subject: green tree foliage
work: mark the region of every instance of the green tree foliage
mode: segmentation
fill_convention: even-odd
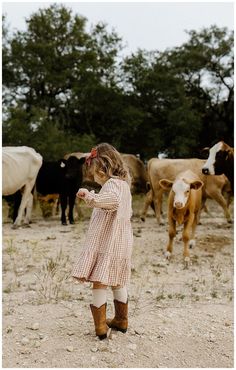
[[[233,78],[234,69],[233,32],[229,32],[226,28],[219,29],[216,25],[198,32],[194,31],[188,32],[190,38],[188,42],[177,48],[165,53],[165,63],[174,69],[179,77],[182,78],[185,84],[185,92],[191,103],[192,109],[196,110],[201,120],[201,131],[199,136],[199,140],[203,146],[207,145],[216,139],[224,139],[233,146],[233,125],[234,119],[233,115],[234,93],[234,76]]]
[[[147,159],[163,151],[167,152],[171,157],[189,157],[198,154],[201,147],[208,145],[214,140],[224,139],[231,145],[233,137],[233,34],[226,29],[220,29],[215,26],[199,31],[190,31],[188,41],[181,46],[164,52],[140,50],[121,60],[122,40],[114,30],[107,32],[107,24],[97,23],[88,32],[86,18],[72,14],[71,10],[62,5],[55,4],[32,15],[27,21],[27,30],[23,32],[15,32],[11,37],[7,31],[8,27],[4,17],[3,24],[3,145],[26,145],[33,146],[47,159],[56,159],[71,151],[87,151],[97,142],[108,141],[117,147],[120,151],[130,153],[140,153],[142,158]]]

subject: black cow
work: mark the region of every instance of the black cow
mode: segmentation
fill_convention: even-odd
[[[72,156],[67,159],[62,159],[57,162],[49,162],[43,161],[42,167],[41,167],[36,180],[36,188],[37,192],[43,195],[59,193],[60,197],[60,201],[62,213],[61,214],[61,221],[63,225],[67,225],[66,219],[66,215],[65,213],[67,205],[69,199],[69,211],[68,216],[70,224],[74,224],[73,211],[74,205],[75,203],[76,193],[81,186],[82,180],[82,166],[86,158],[79,159],[74,156]]]
[[[228,178],[230,182],[233,193],[234,191],[234,149],[221,140],[211,148],[209,150],[209,156],[206,162],[202,168],[202,173],[206,175],[218,175],[225,174]]]

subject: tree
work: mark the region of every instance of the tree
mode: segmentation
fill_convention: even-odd
[[[233,76],[234,66],[233,39],[233,32],[223,28],[213,26],[208,29],[202,29],[199,33],[193,30],[188,32],[190,39],[181,46],[165,53],[165,63],[175,70],[177,75],[185,81],[185,85],[186,95],[192,99],[192,107],[197,110],[202,117],[202,131],[199,137],[199,141],[203,146],[208,145],[215,139],[223,139],[227,142],[233,144],[233,121],[234,80]]]
[[[115,84],[115,58],[121,47],[119,38],[114,31],[109,34],[106,30],[106,26],[100,23],[93,28],[90,34],[85,31],[86,19],[77,15],[73,17],[71,11],[62,6],[54,4],[47,9],[40,10],[27,20],[28,29],[24,32],[17,32],[12,38],[10,44],[9,58],[11,67],[11,79],[4,73],[3,84],[12,91],[17,107],[15,114],[19,117],[19,111],[24,110],[27,117],[26,121],[32,134],[36,135],[42,132],[42,121],[66,133],[72,137],[86,134],[91,136],[91,141],[94,141],[93,126],[90,117],[93,117],[97,107],[96,101],[97,99],[96,92],[102,92]],[[34,133],[31,124],[36,111],[39,113],[43,111],[43,120],[34,122]],[[4,127],[8,127],[8,133],[15,119],[12,110]],[[10,135],[4,135],[4,140]],[[99,110],[105,110],[101,106]]]

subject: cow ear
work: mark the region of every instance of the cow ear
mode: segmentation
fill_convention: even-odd
[[[161,179],[159,182],[160,186],[165,190],[168,190],[172,187],[173,183],[172,181],[165,179]]]
[[[199,180],[195,180],[197,181],[193,181],[190,185],[190,188],[196,190],[201,189],[203,185],[203,182]]]

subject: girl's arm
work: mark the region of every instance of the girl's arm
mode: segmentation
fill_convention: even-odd
[[[106,190],[101,192],[97,194],[92,191],[90,192],[86,189],[79,189],[77,196],[81,198],[85,201],[88,206],[93,207],[100,208],[112,211],[117,211],[120,200],[120,192],[118,184],[114,181],[108,181],[110,182],[104,186],[106,186]]]

